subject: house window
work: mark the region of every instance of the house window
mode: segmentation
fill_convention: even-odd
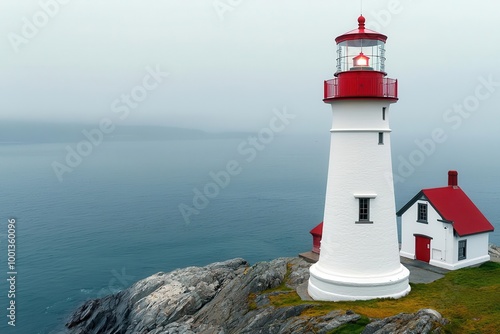
[[[378,137],[378,143],[379,145],[383,145],[384,143],[384,134],[383,132],[379,132]]]
[[[418,222],[427,223],[428,221],[428,208],[427,204],[419,203],[418,206],[417,220]]]
[[[386,107],[383,107],[382,110],[382,119],[385,120],[386,120]]]
[[[360,198],[358,199],[359,203],[359,217],[357,222],[355,223],[373,223],[370,219],[370,198]]]
[[[458,244],[458,260],[462,260],[466,259],[466,250],[467,240],[460,240]]]

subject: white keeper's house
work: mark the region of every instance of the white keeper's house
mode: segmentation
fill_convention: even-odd
[[[396,213],[401,217],[401,246],[400,255],[407,258],[420,260],[435,266],[450,270],[454,270],[482,263],[490,260],[488,253],[489,233],[495,229],[492,225],[465,193],[458,185],[458,172],[449,170],[448,177],[448,186],[422,190]]]

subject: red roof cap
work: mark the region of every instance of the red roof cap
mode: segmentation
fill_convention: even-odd
[[[353,30],[346,33],[337,37],[335,40],[337,44],[345,41],[352,40],[364,39],[379,40],[385,43],[388,37],[373,30],[365,29],[365,18],[361,15],[358,19],[358,29]]]
[[[363,15],[360,15],[358,18],[358,25],[359,29],[364,29],[365,27],[365,22],[366,20]]]
[[[309,232],[314,236],[322,236],[323,226],[323,222],[322,222],[319,224],[314,228]]]

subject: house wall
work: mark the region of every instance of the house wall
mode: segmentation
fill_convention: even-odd
[[[452,249],[453,232],[450,224],[437,221],[442,218],[430,204],[427,200],[418,200],[402,215],[401,222],[402,231],[401,232],[401,248],[400,255],[408,258],[415,259],[415,234],[423,235],[432,238],[430,248],[431,246],[430,253],[431,259],[437,259],[440,261],[446,261]],[[419,203],[428,205],[428,223],[417,222],[417,217],[418,205]]]
[[[453,238],[452,262],[451,262],[444,266],[440,266],[446,269],[454,270],[470,266],[479,264],[490,260],[490,256],[488,254],[488,249],[489,237],[488,233],[481,233],[479,234],[472,235],[461,237],[457,236]],[[460,240],[467,240],[466,259],[458,260],[458,246]],[[429,264],[433,264],[432,262]],[[434,264],[438,266],[438,264]]]
[[[322,236],[317,235],[313,235],[313,245],[312,252],[319,254],[320,253],[321,237]]]
[[[450,270],[454,270],[489,261],[488,248],[488,233],[484,233],[462,237],[454,236],[452,224],[439,221],[442,218],[427,200],[418,200],[402,215],[401,222],[402,234],[400,255],[408,258],[415,259],[415,234],[427,236],[432,238],[430,244],[430,260],[429,264]],[[418,203],[428,204],[428,224],[417,222]],[[467,244],[466,259],[458,261],[458,245],[460,240],[467,240]]]

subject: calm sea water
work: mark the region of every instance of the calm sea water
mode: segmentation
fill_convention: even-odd
[[[327,135],[318,137],[298,136],[277,137],[249,163],[237,149],[246,139],[140,142],[105,142],[84,159],[83,163],[58,181],[50,164],[55,160],[64,161],[66,144],[0,145],[0,276],[0,333],[60,333],[67,316],[84,301],[118,291],[141,279],[157,272],[193,265],[202,265],[235,257],[242,257],[253,263],[282,256],[293,256],[310,248],[311,238],[308,231],[322,220],[329,145]],[[461,185],[494,224],[500,220],[499,198],[499,182],[494,175],[482,172],[479,166],[461,166],[465,175],[475,177]],[[179,211],[179,204],[192,205],[195,188],[202,190],[211,180],[208,173],[221,171],[231,159],[237,161],[242,169],[241,173],[231,177],[229,185],[218,193],[198,215],[192,215],[188,225]],[[437,158],[430,159],[402,184],[396,186],[398,208],[422,187],[439,186],[446,182],[446,169]],[[7,323],[7,220],[10,216],[17,219],[16,328],[11,328]],[[489,238],[500,245],[500,234],[496,232]]]

